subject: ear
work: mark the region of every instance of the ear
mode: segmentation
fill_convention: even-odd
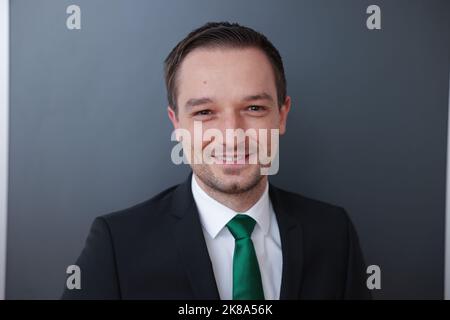
[[[167,106],[168,116],[174,127],[174,129],[180,128],[179,127],[179,122],[176,113],[176,112],[169,104],[168,108]]]
[[[290,110],[291,104],[291,100],[290,96],[286,96],[284,104],[280,107],[279,111],[280,113],[279,132],[281,136],[282,135],[286,132],[286,127],[287,117]]]

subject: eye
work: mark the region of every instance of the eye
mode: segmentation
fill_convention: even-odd
[[[251,105],[246,108],[250,111],[263,111],[265,108],[263,106],[255,105]]]
[[[194,115],[203,116],[212,114],[211,113],[211,111],[209,110],[201,110],[199,111],[194,113]]]

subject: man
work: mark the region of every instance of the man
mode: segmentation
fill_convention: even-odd
[[[102,299],[357,299],[371,298],[366,283],[365,266],[355,230],[345,211],[341,208],[279,189],[269,184],[267,175],[261,174],[264,165],[258,161],[250,163],[251,150],[246,144],[250,139],[246,137],[235,145],[244,144],[240,152],[231,144],[195,137],[195,124],[201,123],[203,129],[213,129],[223,134],[227,130],[272,130],[284,134],[291,101],[286,94],[286,83],[282,60],[276,48],[261,34],[249,28],[229,23],[209,23],[191,33],[174,48],[165,61],[165,72],[169,103],[168,115],[176,130],[183,130],[194,135],[194,143],[182,142],[193,172],[185,182],[162,192],[153,198],[130,208],[97,218],[93,224],[84,249],[77,262],[81,270],[81,290],[65,290],[63,298]],[[273,155],[271,140],[257,138],[252,141]],[[210,145],[216,145],[210,157],[214,162],[196,161]],[[200,140],[200,153],[193,146]]]

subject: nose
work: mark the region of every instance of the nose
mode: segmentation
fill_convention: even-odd
[[[221,123],[221,129],[225,135],[225,130],[228,129],[244,129],[245,131],[244,124],[241,114],[238,111],[234,110],[229,110],[223,114],[223,117]]]
[[[240,113],[239,111],[232,110],[228,110],[228,112],[224,113],[220,124],[221,128],[220,129],[223,135],[224,139],[224,148],[227,153],[235,151],[236,149],[240,149],[245,148],[246,140],[245,134],[246,126],[244,117]]]

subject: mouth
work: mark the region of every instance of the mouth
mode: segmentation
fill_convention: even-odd
[[[216,159],[216,164],[225,165],[239,166],[239,165],[243,166],[249,164],[248,160],[250,156],[249,154],[243,154],[231,155],[225,154],[227,155],[215,155],[211,157],[215,159]]]

